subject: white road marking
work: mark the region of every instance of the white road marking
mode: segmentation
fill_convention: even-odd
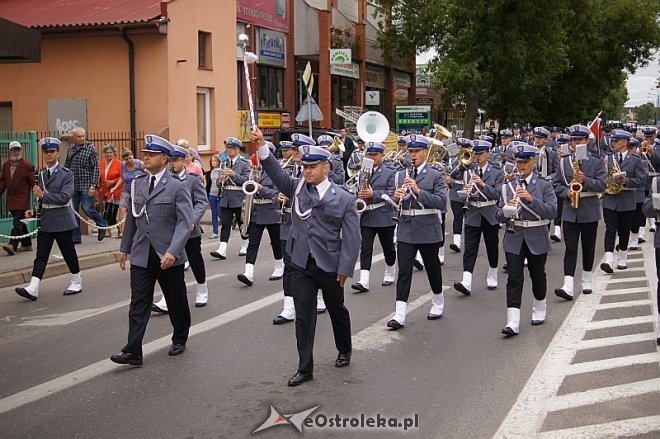
[[[627,335],[594,339],[586,340],[580,340],[578,348],[581,349],[588,349],[597,347],[612,346],[622,344],[641,342],[653,340],[656,335],[652,332],[645,333],[642,333]]]
[[[580,427],[544,432],[540,433],[535,437],[538,439],[564,439],[587,438],[595,439],[600,438],[604,439],[643,435],[660,430],[660,415],[656,416],[652,416],[629,419]]]
[[[598,321],[590,322],[586,323],[584,329],[589,330],[612,328],[623,326],[628,326],[637,324],[648,323],[653,323],[655,320],[655,316],[651,315],[644,316],[639,316],[627,318],[613,319]]]
[[[641,276],[637,277],[629,278],[614,279],[610,279],[608,283],[609,284],[616,284],[634,282],[642,281],[646,281],[647,280],[645,276]]]
[[[626,301],[622,302],[606,303],[600,303],[594,307],[596,310],[625,308],[629,307],[645,305],[651,306],[652,304],[649,299],[641,299],[643,300]]]
[[[660,361],[660,355],[656,352],[650,353],[632,355],[601,360],[576,363],[563,366],[565,374],[569,375],[574,374],[596,371],[616,368],[634,365],[650,363],[656,363]]]
[[[619,289],[615,289],[603,290],[597,294],[604,295],[612,295],[629,294],[645,292],[649,292],[650,288],[647,286],[643,287],[627,288]]]
[[[660,378],[653,379],[613,386],[587,390],[585,391],[556,396],[546,402],[546,408],[549,412],[595,404],[601,402],[605,402],[621,398],[638,396],[643,394],[660,392]]]

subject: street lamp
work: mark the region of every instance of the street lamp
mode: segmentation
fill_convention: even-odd
[[[651,91],[655,91],[656,99],[656,103],[654,106],[654,126],[658,128],[658,107],[660,107],[660,84],[659,84],[654,88],[648,89]],[[654,95],[652,93],[647,93],[647,97]]]

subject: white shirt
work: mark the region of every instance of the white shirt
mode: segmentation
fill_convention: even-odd
[[[148,173],[149,184],[151,184],[151,177],[154,176],[156,177],[155,184],[154,182],[154,187],[157,186],[159,182],[163,176],[167,168],[165,166],[159,173],[154,175],[149,172]]]
[[[57,162],[51,167],[47,167],[47,169],[49,172],[51,176],[52,176],[56,168],[59,166],[59,162]]]
[[[322,200],[325,194],[330,187],[331,185],[330,181],[326,177],[322,182],[315,186],[319,194],[319,200]]]
[[[426,164],[426,162],[424,162],[419,166],[418,165],[417,170],[418,176],[419,176],[424,168],[425,168]],[[413,177],[411,174],[411,178]]]

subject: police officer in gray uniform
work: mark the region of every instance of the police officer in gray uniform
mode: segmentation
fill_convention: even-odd
[[[636,208],[635,190],[646,185],[646,172],[640,158],[629,152],[627,148],[632,135],[625,130],[615,129],[611,135],[613,152],[605,156],[608,169],[616,171],[612,176],[621,186],[621,191],[617,194],[604,194],[602,201],[605,226],[604,248],[605,252],[604,259],[599,268],[607,273],[613,273],[613,254],[617,234],[619,238],[619,248],[617,269],[627,269],[627,252],[631,228]],[[613,176],[617,173],[622,174],[617,177]]]
[[[373,169],[368,181],[368,188],[359,191],[358,197],[364,201],[366,206],[360,217],[361,234],[362,238],[360,257],[360,280],[350,287],[358,292],[368,292],[370,287],[370,272],[372,261],[374,239],[377,234],[384,254],[386,267],[382,285],[389,286],[394,284],[396,271],[396,251],[394,245],[394,239],[395,223],[393,218],[394,212],[392,205],[385,201],[382,196],[392,197],[394,192],[394,178],[395,170],[391,167],[386,166],[383,161],[385,146],[379,142],[368,142],[366,146],[366,157],[374,161]]]
[[[330,162],[331,168],[328,178],[336,184],[341,185],[346,181],[345,176],[345,172],[343,163],[342,159],[340,155],[340,151],[336,152],[331,152]],[[328,150],[330,146],[334,144],[334,138],[329,135],[324,134],[318,137],[317,144],[321,147]]]
[[[275,208],[274,202],[279,194],[268,175],[259,170],[256,182],[257,191],[253,197],[253,205],[248,232],[249,238],[244,273],[237,275],[238,280],[244,284],[249,286],[253,285],[254,277],[254,269],[264,229],[268,231],[274,259],[274,269],[269,279],[271,281],[280,280],[284,272],[284,264],[281,246],[279,218]],[[272,148],[271,152],[275,154],[275,147],[271,144]],[[256,157],[252,158],[252,166],[256,161]]]
[[[39,199],[38,217],[39,225],[37,237],[37,249],[30,284],[25,287],[19,287],[14,290],[18,295],[33,301],[37,301],[39,290],[39,285],[45,271],[54,240],[56,241],[69,270],[72,275],[71,282],[68,288],[64,291],[63,295],[72,295],[82,292],[81,278],[78,258],[73,239],[73,230],[77,229],[78,225],[72,209],[70,203],[74,190],[74,177],[72,172],[59,164],[58,160],[60,141],[55,138],[47,137],[39,140],[38,145],[42,150],[46,167],[40,171],[32,193]]]
[[[482,232],[488,257],[489,267],[487,277],[487,287],[490,291],[498,286],[497,273],[499,246],[499,222],[496,218],[497,204],[504,179],[503,171],[489,163],[490,148],[491,144],[484,140],[477,140],[473,148],[475,159],[475,166],[470,170],[466,171],[469,175],[465,189],[468,193],[468,208],[465,214],[465,251],[463,257],[463,278],[461,282],[454,283],[454,288],[465,295],[470,295],[472,288],[472,277],[477,258]]]
[[[220,241],[218,249],[210,253],[211,256],[222,260],[226,259],[227,247],[234,219],[241,226],[241,213],[243,201],[245,197],[242,188],[243,183],[250,178],[250,171],[249,162],[239,154],[242,143],[240,140],[234,137],[229,137],[224,141],[228,155],[228,160],[222,164],[222,169],[224,170],[219,179],[222,189],[220,196],[219,203],[221,210],[221,226]],[[239,256],[245,255],[247,251],[248,240],[243,240]]]
[[[576,124],[570,127],[570,154],[563,156],[553,180],[553,186],[559,203],[563,203],[562,214],[562,223],[565,246],[564,263],[564,278],[562,287],[554,290],[556,296],[569,300],[573,300],[574,292],[574,279],[577,262],[578,240],[582,241],[582,294],[588,294],[592,293],[592,270],[594,262],[597,231],[599,222],[602,217],[602,209],[600,200],[598,195],[605,189],[607,172],[604,161],[596,155],[589,154],[586,150],[589,133],[588,127]],[[579,196],[579,203],[577,209],[570,203],[574,195],[570,185],[575,180],[583,186]],[[579,144],[585,150],[576,156],[576,149]],[[580,169],[577,174],[573,172],[576,166]]]
[[[292,387],[313,379],[313,349],[316,320],[316,292],[321,289],[332,323],[336,347],[339,351],[334,367],[345,367],[350,364],[352,344],[349,313],[344,304],[343,290],[346,279],[352,276],[359,251],[360,234],[355,195],[351,194],[345,186],[338,185],[328,180],[330,152],[313,145],[301,145],[302,159],[305,166],[303,179],[292,178],[283,170],[270,152],[261,132],[257,130],[252,133],[253,140],[257,140],[260,146],[258,152],[264,171],[270,176],[277,188],[293,201],[292,224],[286,250],[291,254],[291,283],[297,287],[292,291],[296,313],[296,335],[299,358],[298,372],[287,382]]]
[[[646,218],[643,213],[643,204],[645,200],[647,192],[651,182],[650,173],[650,163],[645,155],[641,155],[638,151],[640,144],[639,139],[632,137],[631,138],[628,145],[628,151],[632,154],[640,158],[645,174],[645,185],[637,188],[635,192],[635,198],[636,208],[631,226],[631,230],[629,242],[629,248],[636,251],[639,247],[640,239],[640,233],[646,222]],[[641,242],[644,242],[643,238]]]
[[[399,203],[397,235],[398,277],[396,285],[396,310],[393,319],[387,323],[387,327],[396,330],[404,328],[407,311],[407,303],[412,282],[413,262],[418,251],[422,257],[430,285],[433,292],[432,307],[426,319],[433,320],[438,319],[442,316],[444,308],[444,295],[442,289],[442,272],[438,254],[440,245],[444,238],[442,231],[440,214],[447,204],[447,190],[443,173],[427,164],[427,157],[430,140],[422,136],[413,134],[406,137],[412,163],[411,169],[399,171],[395,176],[395,191],[393,199],[395,203]]]
[[[550,242],[547,231],[547,226],[556,215],[557,200],[551,182],[539,177],[536,170],[538,149],[530,145],[518,145],[519,150],[516,154],[516,164],[519,174],[517,178],[505,184],[502,189],[502,205],[497,212],[497,219],[502,223],[507,223],[508,232],[502,241],[507,263],[507,325],[501,332],[509,337],[519,333],[521,300],[524,280],[524,262],[527,258],[534,298],[532,310],[532,325],[542,325],[546,317],[546,296],[547,282],[545,268],[547,254],[550,250]],[[506,217],[503,209],[504,205],[512,206],[516,212],[515,218]]]
[[[658,197],[660,193],[660,179],[656,176],[652,178],[649,194],[645,200],[643,207],[643,211],[646,217],[654,221],[660,217],[660,204],[658,201],[654,201],[653,197]],[[657,331],[656,344],[660,346],[660,233],[655,233],[654,242],[654,254],[655,258],[657,282],[656,291],[658,319],[656,326]]]
[[[533,130],[533,143],[539,150],[539,154],[537,168],[539,176],[551,182],[558,167],[559,157],[557,153],[547,146],[548,140],[550,136],[550,132],[545,127],[535,127]],[[555,242],[561,242],[561,217],[560,213],[554,220],[555,225],[550,234],[550,239]]]
[[[158,281],[168,304],[170,321],[173,327],[172,345],[167,354],[178,355],[184,352],[191,322],[184,275],[184,264],[186,260],[185,246],[194,224],[190,190],[185,182],[173,177],[167,169],[168,160],[174,146],[165,139],[152,135],[146,135],[143,159],[147,174],[134,180],[129,197],[125,227],[120,246],[119,266],[124,271],[130,253],[131,302],[129,309],[129,326],[128,341],[120,353],[109,357],[114,363],[142,366],[142,342],[150,315],[155,283]]]
[[[206,305],[208,300],[208,288],[206,282],[206,275],[205,266],[201,251],[201,238],[202,232],[200,222],[209,204],[204,185],[201,181],[199,174],[186,172],[184,160],[187,155],[189,150],[183,147],[177,145],[173,145],[173,149],[170,159],[171,172],[173,177],[185,182],[190,191],[191,199],[193,207],[193,219],[194,227],[190,234],[185,246],[186,254],[197,283],[195,306],[202,307]],[[160,301],[152,305],[152,311],[164,314],[168,313],[168,308],[164,294]]]
[[[459,191],[463,191],[466,182],[465,179],[466,169],[462,164],[458,156],[449,159],[449,166],[451,170],[446,181],[450,187],[449,195],[450,205],[453,215],[452,232],[453,230],[453,241],[450,245],[450,249],[460,254],[464,219],[465,213],[465,198],[459,195]],[[473,142],[466,138],[459,138],[456,145],[463,151],[473,148]]]

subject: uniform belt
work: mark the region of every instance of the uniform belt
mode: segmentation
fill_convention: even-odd
[[[463,185],[466,183],[462,180],[456,180],[452,179],[452,183],[459,184],[459,185]]]
[[[655,177],[659,175],[660,175],[660,173],[656,172],[650,172],[647,174],[651,177]]]
[[[479,208],[480,208],[496,204],[496,201],[494,200],[491,200],[487,201],[469,201],[469,205]]]
[[[291,207],[285,207],[281,210],[285,213],[289,213],[289,215],[292,211]]]
[[[272,200],[268,199],[253,199],[254,204],[263,205],[268,204],[272,204]]]
[[[599,194],[595,192],[580,192],[580,198],[590,197],[594,196],[598,196]]]
[[[240,186],[224,186],[223,188],[224,190],[237,191],[241,190],[242,192],[242,187]]]
[[[543,220],[514,220],[514,225],[519,226],[523,228],[537,227],[541,226],[545,226],[549,224],[551,220],[545,219]]]
[[[411,216],[411,217],[423,215],[429,215],[436,214],[440,213],[440,210],[436,209],[408,209],[406,210],[402,210],[401,213],[402,216]]]
[[[638,190],[638,188],[622,187],[622,190],[625,191],[634,191]]]
[[[381,207],[385,206],[385,202],[378,202],[380,203],[371,204],[367,204],[365,210],[374,210]]]
[[[48,204],[42,204],[41,207],[43,209],[54,209],[67,207],[70,205],[66,204],[64,205]]]

